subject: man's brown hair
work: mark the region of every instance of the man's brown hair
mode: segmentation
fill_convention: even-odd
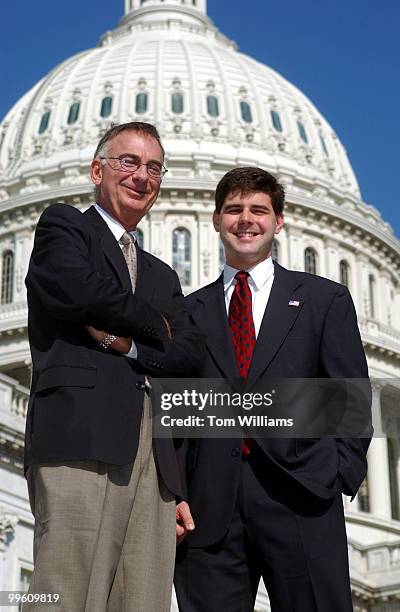
[[[98,157],[106,152],[106,144],[122,132],[126,131],[130,131],[153,137],[158,143],[162,152],[162,156],[164,159],[165,152],[161,142],[160,136],[155,126],[151,124],[143,122],[129,122],[124,124],[114,125],[103,135],[98,144],[94,154],[94,158]]]
[[[256,167],[238,167],[227,172],[222,178],[218,184],[215,193],[215,209],[218,214],[220,213],[225,200],[230,193],[238,192],[242,194],[247,194],[253,192],[260,192],[268,194],[271,198],[273,209],[276,215],[282,214],[284,206],[285,194],[283,186],[279,183],[275,177],[263,169]]]

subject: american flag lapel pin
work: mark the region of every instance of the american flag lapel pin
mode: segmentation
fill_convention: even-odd
[[[288,304],[290,306],[295,307],[299,307],[300,305],[300,301],[296,300],[290,300]]]

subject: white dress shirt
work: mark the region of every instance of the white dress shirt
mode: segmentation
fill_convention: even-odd
[[[274,265],[271,257],[270,257],[245,271],[249,272],[248,283],[251,290],[252,300],[252,309],[256,338],[257,338],[268,301],[274,279]],[[231,298],[237,281],[234,277],[239,270],[225,264],[223,274],[224,290],[226,309],[229,317],[229,307]]]
[[[120,243],[120,239],[126,231],[122,224],[114,218],[106,211],[102,208],[96,203],[95,206],[96,211],[97,211],[106,223],[119,245],[122,251],[122,244]],[[134,342],[132,340],[131,348],[129,352],[125,354],[125,356],[136,360],[138,353],[137,348]],[[134,231],[129,232],[133,238],[136,243],[137,241],[137,233],[134,229]]]

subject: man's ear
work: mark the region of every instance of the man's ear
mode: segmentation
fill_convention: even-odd
[[[213,218],[212,218],[215,231],[219,233],[220,229],[220,215],[215,209],[213,213]]]
[[[102,181],[102,161],[98,158],[94,158],[91,163],[90,174],[92,182],[97,186],[101,186],[100,185]]]
[[[275,234],[279,234],[282,229],[284,225],[284,215],[282,214],[278,214],[276,217],[276,223]]]

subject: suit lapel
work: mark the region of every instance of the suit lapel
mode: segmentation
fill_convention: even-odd
[[[121,249],[117,241],[105,222],[92,205],[84,214],[94,227],[99,238],[102,248],[109,263],[124,289],[129,289],[131,286],[130,278],[127,266]]]
[[[225,377],[231,380],[239,377],[239,373],[237,367],[226,310],[223,286],[223,279],[222,275],[202,294],[202,297],[197,299],[203,303],[203,309],[194,314],[194,318],[198,318],[197,322],[200,328],[204,329],[204,323],[206,324],[207,344],[207,348],[223,373]]]
[[[155,270],[153,268],[150,258],[146,252],[139,249],[136,244],[137,258],[137,279],[135,293],[138,296],[149,303],[152,303],[154,293],[157,283],[155,277]]]
[[[275,263],[275,276],[267,306],[258,336],[249,373],[249,383],[255,382],[264,372],[274,358],[300,313],[304,303],[304,299],[301,281],[296,273],[290,272]],[[292,301],[294,305],[288,305]]]

